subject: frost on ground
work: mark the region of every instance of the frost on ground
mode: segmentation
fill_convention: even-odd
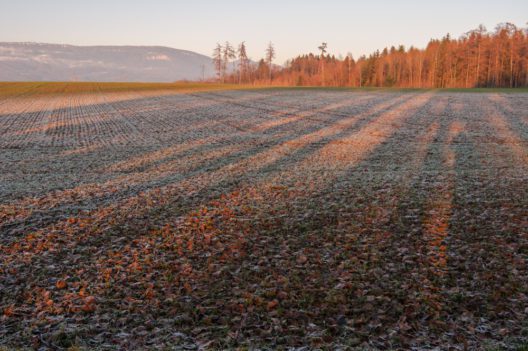
[[[11,97],[0,102],[0,345],[57,349],[74,345],[100,349],[129,348],[219,349],[240,347],[289,348],[450,349],[513,348],[528,341],[528,98],[527,94],[404,92],[355,92],[312,90],[257,90],[160,95],[133,92]]]

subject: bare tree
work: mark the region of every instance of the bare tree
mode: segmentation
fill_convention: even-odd
[[[272,64],[273,60],[275,57],[275,50],[272,42],[269,42],[269,43],[266,50],[266,61],[269,67],[269,79],[271,85],[272,77]]]

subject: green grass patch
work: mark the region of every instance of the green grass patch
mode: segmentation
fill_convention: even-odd
[[[189,92],[236,89],[241,89],[248,88],[248,86],[211,83],[177,82],[179,83],[158,83],[100,82],[0,82],[0,97],[9,97],[30,95],[82,94],[100,92],[160,91],[177,92]]]
[[[269,87],[260,87],[261,90],[302,90],[311,91],[309,90],[318,91],[339,91],[362,92],[428,92],[451,93],[528,93],[528,88],[409,88],[387,87],[332,87],[310,86],[271,86]]]
[[[0,97],[4,97],[67,94],[80,94],[100,92],[161,91],[179,93],[207,91],[222,90],[262,90],[266,91],[273,90],[298,91],[331,91],[366,92],[425,92],[429,91],[443,93],[528,93],[528,88],[470,88],[466,89],[458,88],[433,89],[425,88],[414,88],[346,87],[331,87],[309,86],[296,87],[282,86],[261,86],[196,82],[156,83],[114,82],[0,82]]]

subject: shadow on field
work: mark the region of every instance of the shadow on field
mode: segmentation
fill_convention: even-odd
[[[222,180],[220,184],[213,186],[221,190],[228,184],[242,179],[250,180],[261,172],[259,165],[259,154],[267,152],[271,148],[278,147],[287,142],[295,140],[307,135],[316,134],[320,130],[342,120],[342,115],[331,115],[324,125],[308,120],[308,125],[302,120],[276,128],[269,128],[257,136],[261,141],[251,145],[244,144],[233,152],[228,152],[225,156],[215,159],[200,162],[201,155],[211,152],[220,147],[237,144],[239,134],[231,134],[224,142],[200,145],[175,155],[174,168],[167,167],[166,176],[153,175],[148,172],[155,172],[162,164],[167,162],[167,158],[162,158],[159,163],[147,167],[143,166],[138,180],[134,180],[134,174],[124,176],[120,173],[113,179],[122,179],[117,183],[113,183],[111,178],[107,180],[108,184],[106,192],[104,184],[101,190],[99,184],[89,184],[65,191],[65,194],[57,193],[52,194],[54,199],[60,199],[54,207],[60,211],[62,206],[71,206],[80,203],[88,203],[90,207],[106,206],[119,201],[126,201],[128,197],[169,185],[175,186],[180,182],[202,174],[214,172],[237,164],[243,161],[254,161],[239,171],[235,179]],[[27,225],[37,223],[41,228],[45,225],[49,225],[65,219],[69,214],[66,207],[62,218],[57,216],[57,211],[52,212],[50,217],[43,219],[41,212],[37,212],[33,218],[31,216],[19,219],[15,222],[6,222],[0,229],[7,230],[11,227],[15,227],[22,221]],[[406,95],[403,99],[399,97],[384,104],[384,110],[370,115],[368,111],[360,115],[364,122],[374,118],[382,112],[399,105],[413,97]],[[198,164],[181,173],[178,164],[187,158],[191,159],[197,158]],[[386,97],[381,96],[372,101],[372,111],[376,111],[376,107],[379,103],[385,101]],[[78,197],[77,192],[84,193],[91,193],[96,195]],[[277,137],[276,133],[287,130],[284,136]],[[206,188],[202,192],[205,196],[211,189]],[[78,206],[73,206],[74,212],[78,211]],[[316,115],[318,110],[314,110],[311,114]],[[20,207],[23,201],[16,204]],[[321,147],[324,142],[314,148]],[[110,170],[112,165],[105,168]],[[342,101],[349,101],[348,97]],[[299,152],[306,152],[302,148]],[[248,173],[247,169],[254,169]],[[70,196],[74,197],[68,202]],[[213,179],[213,183],[218,181]],[[11,240],[16,238],[11,236]]]
[[[521,172],[523,165],[507,164],[512,169],[499,178],[495,172],[506,164],[496,156],[503,152],[516,155],[515,148],[479,143],[494,129],[504,141],[512,139],[513,132],[501,118],[488,119],[487,104],[464,106],[464,99],[454,96],[415,94],[369,100],[370,108],[357,114],[314,111],[313,117],[325,116],[323,126],[315,119],[300,119],[275,127],[259,129],[264,120],[246,128],[260,130],[243,148],[227,146],[240,142],[240,135],[230,135],[213,146],[197,145],[185,150],[159,154],[154,162],[139,163],[145,175],[174,160],[175,167],[187,157],[191,160],[226,147],[225,152],[171,175],[171,166],[155,179],[121,179],[114,194],[101,194],[60,202],[57,208],[81,201],[93,201],[98,207],[81,218],[43,222],[38,232],[5,245],[3,261],[16,268],[16,273],[3,271],[2,290],[7,292],[2,301],[14,302],[18,312],[4,333],[8,333],[39,314],[75,316],[76,332],[88,339],[129,347],[161,337],[173,343],[181,342],[174,330],[212,348],[228,348],[255,341],[274,346],[316,346],[333,339],[357,345],[365,341],[378,348],[414,348],[422,335],[437,335],[438,344],[476,345],[482,336],[499,339],[504,331],[518,333],[525,318],[522,313],[528,286],[525,261],[528,238],[525,230],[527,190]],[[92,313],[78,314],[68,290],[56,290],[45,277],[66,277],[80,283],[83,291],[97,298],[97,309]],[[54,305],[39,307],[39,289],[52,289]],[[46,330],[38,326],[34,328],[51,345],[58,325]],[[118,187],[128,181],[137,181],[124,191]],[[158,333],[143,333],[146,322]],[[117,164],[125,167],[134,157]],[[23,220],[38,221],[30,215]],[[31,299],[25,292],[32,287]]]
[[[374,113],[365,113],[363,117],[349,122],[345,128],[328,129],[328,134],[321,138],[316,135],[316,143],[307,142],[298,150],[289,155],[271,159],[271,163],[264,168],[245,173],[244,181],[236,178],[215,180],[216,184],[197,189],[196,196],[188,200],[181,197],[177,201],[191,201],[180,210],[175,209],[172,205],[149,209],[144,208],[141,199],[134,205],[127,199],[114,207],[92,213],[96,217],[93,221],[83,222],[64,223],[64,237],[58,237],[53,233],[35,233],[30,241],[18,243],[6,250],[8,258],[15,259],[20,248],[26,253],[24,257],[25,267],[19,267],[18,276],[29,284],[41,284],[33,279],[42,274],[50,274],[48,261],[58,262],[75,251],[76,261],[82,263],[85,270],[80,278],[91,282],[90,289],[95,294],[108,298],[108,308],[122,308],[121,303],[110,296],[115,291],[100,287],[105,286],[104,277],[108,275],[106,269],[116,269],[116,265],[108,250],[115,250],[115,239],[126,238],[124,247],[118,249],[123,261],[118,267],[129,267],[124,261],[131,259],[139,260],[145,271],[150,271],[147,266],[155,266],[155,274],[163,291],[168,297],[172,292],[187,301],[186,295],[181,295],[182,287],[187,290],[187,279],[181,279],[178,284],[174,282],[166,286],[170,279],[167,274],[174,270],[177,275],[184,265],[181,260],[188,260],[195,268],[195,275],[190,275],[188,280],[193,282],[191,288],[200,291],[207,286],[210,293],[227,293],[222,288],[216,285],[219,281],[232,282],[234,286],[245,284],[230,273],[231,265],[240,263],[236,250],[246,250],[252,242],[259,249],[267,248],[265,252],[253,251],[257,254],[245,263],[250,263],[265,257],[266,252],[277,250],[282,242],[275,237],[289,226],[281,220],[274,221],[273,211],[268,214],[269,207],[278,202],[279,206],[287,205],[290,199],[286,198],[281,202],[281,190],[275,190],[270,193],[264,192],[273,188],[273,184],[268,184],[268,179],[277,173],[290,171],[283,166],[294,166],[301,163],[309,171],[312,156],[327,157],[325,151],[330,155],[344,147],[358,154],[349,159],[345,156],[345,163],[338,165],[339,169],[347,169],[357,162],[367,159],[375,154],[380,142],[392,143],[393,126],[385,127],[385,122],[396,122],[405,118],[393,113],[401,107],[400,113],[407,111],[405,104],[418,97],[414,94],[388,103]],[[191,216],[206,204],[213,205],[214,200],[225,203],[223,210],[234,214],[233,221],[228,221],[222,216],[220,226],[225,226],[219,239],[224,249],[208,247],[206,242],[197,237],[194,250],[188,242],[194,242],[193,229],[189,232],[185,232],[187,224],[175,224],[175,238],[168,232],[169,243],[162,237],[150,236],[152,228],[144,223],[144,219],[150,219],[156,211],[158,220],[170,220],[185,214]],[[332,175],[328,178],[306,173],[309,182],[311,176],[316,188],[310,193],[294,195],[295,202],[303,207],[313,201],[313,191],[320,196],[328,192],[328,187],[336,179],[336,175]],[[243,216],[237,217],[238,208],[245,202],[249,207],[255,201],[255,210],[264,209],[264,223],[260,223],[260,219],[254,218],[247,222]],[[122,272],[121,274],[133,274],[126,279],[138,280],[139,284],[125,285],[124,289],[132,289],[129,296],[138,297],[143,294],[143,273]],[[371,132],[370,125],[391,130],[388,135],[366,140],[375,144],[363,145],[365,134]],[[225,313],[223,317],[212,311],[214,318],[229,318],[235,311],[230,304],[230,298],[239,298],[230,294],[225,297],[225,306],[219,308]],[[321,293],[308,290],[305,296],[298,300],[302,308],[313,304]],[[221,271],[219,276],[209,275],[206,262],[227,265],[228,270]],[[421,97],[424,101],[419,103],[416,114],[420,115],[427,109],[429,98]],[[186,241],[184,255],[178,255],[178,243],[181,239]],[[311,318],[300,311],[290,318],[302,317],[298,321],[305,322]],[[316,290],[321,283],[330,281],[330,277],[312,281]],[[162,198],[172,195],[177,195],[178,187],[161,194]],[[154,262],[147,259],[154,248],[159,256]],[[255,184],[251,179],[263,173],[267,176]],[[334,142],[343,139],[350,139],[350,143],[341,145]],[[189,298],[201,300],[200,294],[189,293]],[[217,249],[219,253],[211,252],[210,259],[204,261],[208,251]],[[304,182],[303,173],[299,173],[294,180]],[[259,197],[243,198],[246,191]],[[264,193],[251,193],[250,188],[261,189]],[[63,226],[59,223],[53,226],[55,232]],[[300,244],[295,237],[291,237],[295,245]],[[136,251],[135,255],[126,255],[131,250]],[[70,227],[74,230],[75,236],[71,236]],[[293,257],[285,255],[284,260],[289,260]],[[354,139],[359,139],[359,144],[353,144]],[[355,146],[366,147],[355,151]],[[250,236],[246,238],[240,238],[240,234]],[[164,311],[155,309],[162,316]],[[14,298],[19,295],[13,289]],[[259,149],[251,151],[258,155]],[[136,324],[131,320],[131,329]],[[330,272],[325,269],[319,272],[326,273]],[[122,300],[126,305],[131,301]],[[259,224],[264,224],[261,232]],[[56,297],[60,301],[60,291]],[[262,278],[259,273],[253,276]],[[34,240],[39,245],[33,246]],[[134,312],[129,316],[134,319]],[[202,305],[209,304],[204,300]],[[266,325],[271,321],[265,320]],[[47,254],[41,255],[44,250]]]

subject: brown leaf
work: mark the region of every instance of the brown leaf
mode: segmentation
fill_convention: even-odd
[[[6,307],[3,312],[4,316],[9,317],[13,315],[14,313],[14,306],[11,305],[11,306]]]
[[[67,286],[67,282],[63,280],[58,280],[56,283],[56,288],[59,289],[65,289]]]
[[[274,309],[275,308],[279,305],[279,301],[275,299],[275,300],[270,301],[267,305],[267,309],[270,310]]]
[[[299,264],[303,264],[307,262],[308,260],[308,258],[304,255],[300,255],[299,257],[298,255],[296,262]]]
[[[277,295],[277,297],[281,300],[283,300],[287,298],[288,297],[288,293],[284,291],[280,291]]]
[[[84,300],[84,304],[82,308],[83,311],[86,312],[94,312],[96,308],[96,300],[94,296],[87,296]]]

